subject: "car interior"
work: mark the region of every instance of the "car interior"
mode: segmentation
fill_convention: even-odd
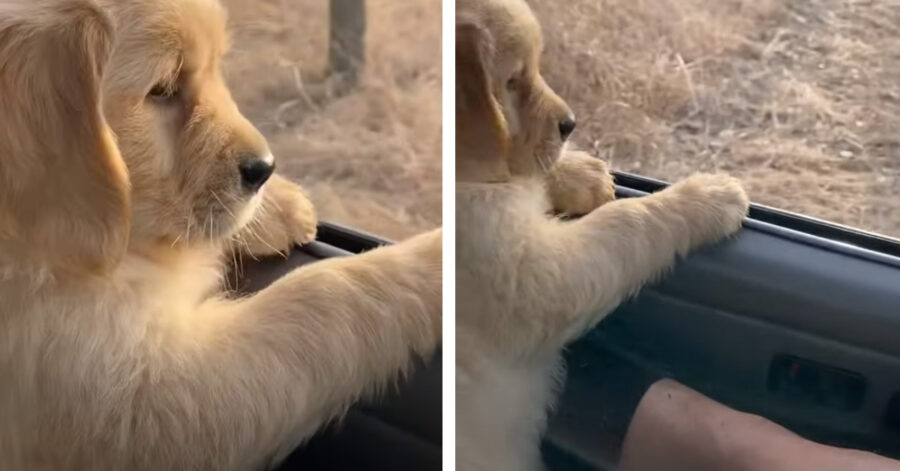
[[[900,241],[754,204],[741,232],[736,237],[698,252],[679,262],[671,273],[627,302],[567,350],[568,375],[563,393],[553,413],[543,448],[548,470],[613,470],[630,417],[643,392],[656,379],[667,377],[683,383],[728,406],[768,418],[809,439],[826,444],[863,449],[900,459],[900,341],[900,311]],[[441,377],[439,356],[420,366],[389,396],[357,406],[347,416],[298,448],[278,470],[439,469],[441,461]],[[321,259],[358,253],[389,243],[384,239],[332,224],[322,223],[317,241],[293,252],[290,257],[244,261],[239,291],[255,292],[292,269]],[[665,188],[666,183],[622,173],[616,175],[619,197],[636,197]]]
[[[698,252],[679,262],[672,272],[623,305],[567,350],[568,375],[563,394],[552,416],[543,449],[549,470],[613,470],[627,425],[640,397],[657,378],[671,378],[735,409],[764,416],[809,439],[827,444],[868,450],[887,457],[900,458],[900,307],[900,241],[754,204],[741,232],[736,237]],[[665,183],[627,174],[616,174],[619,197],[637,197],[666,187]]]

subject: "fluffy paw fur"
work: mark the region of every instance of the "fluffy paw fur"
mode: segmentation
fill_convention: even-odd
[[[588,213],[600,206],[615,199],[615,189],[614,180],[605,162],[584,152],[567,152],[552,168],[546,179],[547,191],[554,211],[566,215],[580,216]]]
[[[257,215],[236,237],[236,241],[241,251],[252,256],[265,256],[288,253],[295,244],[303,245],[315,239],[317,224],[316,212],[313,205],[304,193],[300,186],[275,174],[265,186],[262,203]]]
[[[695,208],[691,218],[692,222],[692,229],[697,230],[695,244],[705,244],[715,242],[734,233],[739,230],[749,208],[749,199],[739,180],[730,176],[722,174],[696,174],[672,186],[671,190],[682,199],[684,208]]]

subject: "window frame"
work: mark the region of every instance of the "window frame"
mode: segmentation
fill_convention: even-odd
[[[867,231],[802,214],[757,203],[751,203],[748,217],[745,221],[745,226],[804,243],[900,267],[900,239]],[[617,196],[626,197],[635,197],[665,189],[672,184],[664,181],[622,171],[612,171],[617,187]]]

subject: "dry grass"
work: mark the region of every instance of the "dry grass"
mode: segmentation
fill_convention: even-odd
[[[223,0],[230,13],[234,47],[225,67],[233,93],[243,112],[265,133],[276,156],[280,171],[305,185],[323,219],[350,225],[385,236],[399,239],[441,224],[441,0],[368,0],[367,68],[360,87],[347,95],[335,97],[324,74],[327,62],[328,6],[327,0]]]
[[[900,237],[900,4],[897,0],[582,0],[569,1],[563,9],[557,0],[530,0],[545,27],[547,79],[571,104],[581,119],[575,144],[611,161],[612,167],[674,181],[696,171],[722,170],[743,178],[754,201]]]

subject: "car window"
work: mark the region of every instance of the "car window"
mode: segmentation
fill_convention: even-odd
[[[329,2],[324,0],[225,0],[233,33],[232,48],[225,65],[228,82],[243,113],[265,134],[276,157],[278,172],[301,183],[316,205],[321,220],[344,224],[389,238],[399,239],[440,225],[441,219],[441,0],[366,0],[332,1],[353,22],[354,9],[365,3],[366,21],[364,63],[360,67],[358,83],[346,85],[329,72]]]
[[[791,1],[769,0],[640,0],[576,0],[561,8],[554,0],[531,0],[545,28],[544,72],[549,83],[568,101],[580,118],[574,137],[575,145],[609,161],[613,168],[673,182],[697,171],[725,171],[741,178],[755,202],[895,237],[900,237],[900,200],[896,196],[900,183],[900,12],[895,2],[816,0]]]

